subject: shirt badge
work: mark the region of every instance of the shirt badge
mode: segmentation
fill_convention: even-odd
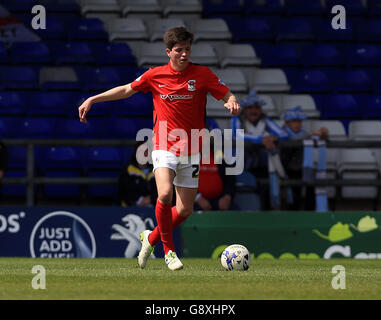
[[[196,80],[188,80],[188,91],[195,91],[196,89],[195,84],[196,86]]]

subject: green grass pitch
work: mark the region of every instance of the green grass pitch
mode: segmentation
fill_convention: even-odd
[[[184,269],[174,272],[167,269],[163,259],[150,259],[145,270],[138,269],[136,259],[103,258],[91,259],[43,259],[21,258],[0,258],[0,300],[47,299],[88,300],[95,299],[106,300],[110,299],[157,300],[218,299],[226,300],[299,299],[381,299],[381,260],[356,260],[350,259],[320,260],[252,260],[249,271],[231,272],[223,270],[219,260],[182,258]],[[336,265],[345,266],[346,276],[346,289],[333,290],[331,283],[334,275],[331,268]],[[35,275],[31,269],[36,265],[42,265],[46,271],[46,290],[36,290],[32,288],[32,280]]]

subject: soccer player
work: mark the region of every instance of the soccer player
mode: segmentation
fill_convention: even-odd
[[[145,230],[140,236],[142,247],[138,257],[139,267],[144,268],[149,257],[158,241],[162,240],[165,257],[165,261],[170,270],[178,270],[183,268],[183,264],[177,256],[174,245],[172,234],[173,229],[182,223],[192,213],[198,186],[198,174],[200,166],[200,151],[194,152],[191,147],[194,142],[188,140],[192,129],[205,129],[206,107],[206,101],[208,91],[215,99],[225,101],[224,105],[232,115],[238,115],[240,111],[240,106],[236,98],[229,89],[208,67],[190,63],[191,47],[194,35],[182,27],[177,27],[169,30],[165,33],[164,37],[169,63],[165,65],[151,68],[135,80],[127,85],[117,87],[95,96],[88,98],[79,108],[80,121],[86,122],[86,115],[93,103],[127,98],[139,91],[145,93],[152,92],[154,108],[153,115],[154,129],[152,158],[158,195],[155,210],[157,226],[153,231]],[[173,184],[176,191],[176,206],[172,207]],[[186,135],[173,133],[177,131],[186,132]]]

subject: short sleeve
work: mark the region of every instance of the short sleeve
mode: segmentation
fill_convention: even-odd
[[[150,69],[148,70],[136,79],[131,83],[131,88],[136,91],[139,91],[145,93],[151,91],[151,83],[152,69]]]
[[[217,100],[221,100],[226,94],[229,90],[229,89],[224,82],[220,79],[208,68],[207,67],[205,74],[207,86],[207,91],[210,92],[213,97]]]

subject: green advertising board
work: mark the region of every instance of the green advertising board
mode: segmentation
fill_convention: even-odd
[[[287,259],[351,258],[364,259],[381,259],[381,212],[328,212],[324,213],[310,212],[265,212],[235,211],[212,211],[208,212],[194,213],[183,225],[181,230],[183,241],[183,257],[219,257],[225,247],[232,244],[241,244],[247,247],[254,259],[276,258]]]

